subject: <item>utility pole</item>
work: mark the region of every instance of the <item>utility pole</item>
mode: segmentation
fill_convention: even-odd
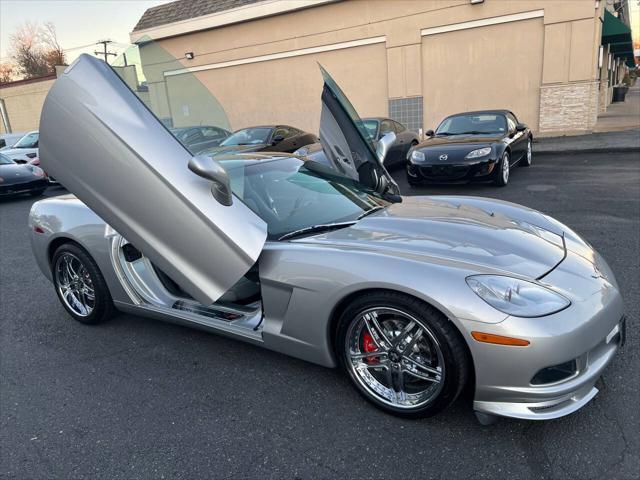
[[[107,51],[107,45],[113,42],[110,40],[103,40],[96,42],[96,45],[102,45],[103,47],[103,52],[97,51],[94,52],[96,56],[101,55],[103,55],[105,63],[108,63],[108,56],[117,56],[117,54],[116,53]]]

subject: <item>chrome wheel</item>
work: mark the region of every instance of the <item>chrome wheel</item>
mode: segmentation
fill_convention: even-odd
[[[527,165],[531,165],[532,161],[532,144],[530,139],[529,138],[527,145],[526,161]]]
[[[95,308],[95,295],[93,283],[89,272],[80,259],[73,254],[65,251],[63,254],[57,257],[54,267],[55,283],[60,297],[67,307],[77,315],[81,317],[88,317]]]
[[[509,155],[505,153],[503,157],[501,173],[502,177],[502,181],[505,185],[508,183],[510,171],[510,167],[509,162],[510,162]]]
[[[383,403],[400,409],[411,409],[423,406],[435,399],[443,389],[445,376],[444,357],[440,346],[431,330],[423,323],[407,313],[397,309],[385,307],[375,307],[362,311],[350,325],[347,331],[345,343],[347,366],[355,380],[370,394]]]

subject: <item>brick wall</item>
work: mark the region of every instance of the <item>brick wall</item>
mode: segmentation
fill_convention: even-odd
[[[600,81],[599,98],[599,113],[602,113],[606,111],[608,106],[608,79],[604,78],[606,79]]]
[[[545,85],[541,86],[540,105],[540,123],[539,132],[544,135],[575,133],[586,133],[592,130],[595,125],[597,119],[599,100],[599,81],[585,81],[560,84]]]

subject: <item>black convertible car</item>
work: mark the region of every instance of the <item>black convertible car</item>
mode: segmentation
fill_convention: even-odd
[[[304,145],[318,141],[318,136],[287,125],[277,125],[275,126],[260,126],[245,128],[237,131],[220,143],[218,147],[209,148],[199,152],[200,154],[211,155],[255,152],[262,151],[291,153]]]
[[[428,139],[412,148],[408,155],[407,172],[408,182],[413,185],[429,182],[434,183],[463,183],[475,181],[490,181],[499,186],[508,184],[511,166],[517,165],[530,167],[532,160],[532,134],[527,125],[520,123],[512,112],[507,110],[489,110],[456,114],[445,118],[434,132],[430,130],[426,132]]]
[[[43,170],[37,166],[28,164],[18,164],[5,155],[0,154],[0,197],[17,195],[22,194],[30,194],[34,196],[41,195],[47,187],[49,183]]]

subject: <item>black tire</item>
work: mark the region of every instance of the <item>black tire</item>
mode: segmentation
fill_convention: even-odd
[[[37,197],[43,195],[45,189],[40,189],[42,190],[38,190],[29,192],[29,195],[33,197]]]
[[[339,316],[334,345],[341,364],[359,393],[376,406],[389,413],[406,418],[421,418],[433,416],[452,404],[463,390],[470,376],[471,364],[467,347],[459,332],[451,322],[438,310],[414,297],[397,292],[383,290],[364,294],[352,301]],[[427,327],[438,343],[444,359],[444,381],[441,390],[424,405],[417,407],[395,407],[382,401],[360,384],[348,364],[349,360],[346,348],[347,337],[351,324],[357,322],[360,314],[368,309],[381,306],[401,311],[411,316]]]
[[[499,170],[496,172],[496,176],[493,183],[497,186],[503,187],[507,185],[509,180],[510,172],[510,156],[508,151],[505,151],[502,156],[500,161],[497,166]],[[505,177],[504,172],[505,164],[507,172]]]
[[[414,180],[410,175],[406,174],[407,182],[411,187],[418,187],[422,185],[419,181]]]
[[[56,249],[51,262],[55,290],[62,305],[73,318],[78,321],[85,324],[97,324],[107,320],[113,316],[115,310],[111,296],[107,285],[97,265],[91,256],[82,248],[74,243],[65,243]],[[61,259],[66,255],[70,255],[76,258],[84,268],[86,272],[83,278],[88,278],[93,286],[94,299],[91,312],[86,315],[80,315],[70,307],[62,295],[59,280],[56,274],[56,269]]]
[[[530,136],[528,139],[527,150],[526,150],[524,155],[520,161],[518,163],[519,166],[524,167],[530,167],[532,163],[532,154],[533,156],[532,147],[532,140]]]

